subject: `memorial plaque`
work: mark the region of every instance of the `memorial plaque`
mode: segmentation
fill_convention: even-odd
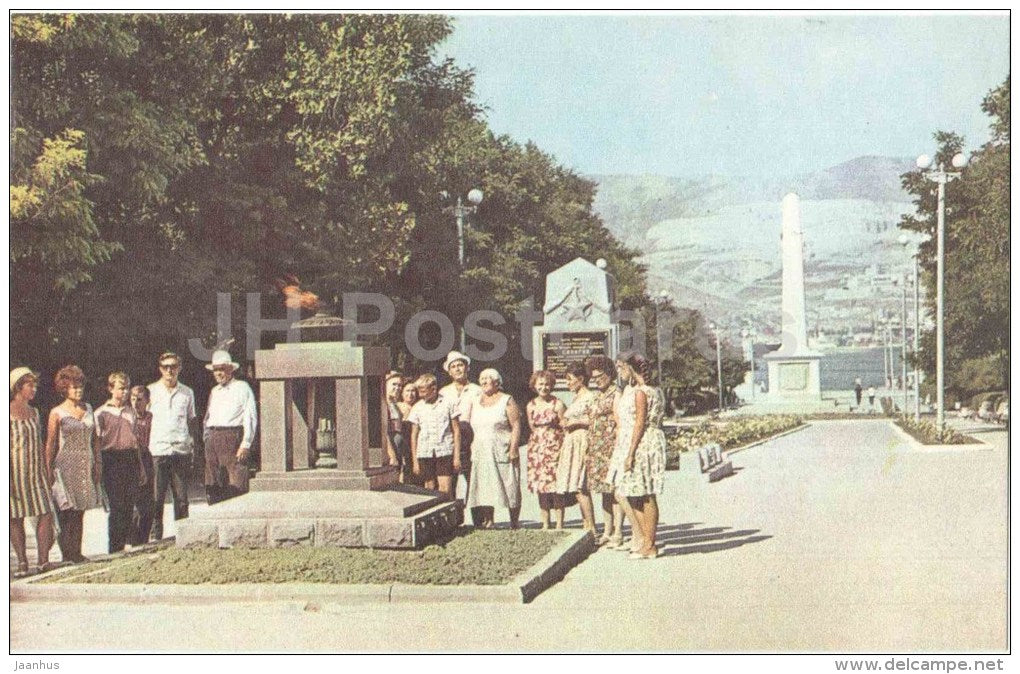
[[[795,363],[781,363],[779,372],[780,376],[779,387],[780,391],[803,391],[807,390],[809,382],[809,364],[799,362]]]
[[[609,355],[609,331],[588,331],[582,332],[547,333],[542,335],[542,360],[545,369],[551,371],[557,378],[557,388],[566,388],[565,376],[568,365],[575,362],[582,362],[591,355]]]

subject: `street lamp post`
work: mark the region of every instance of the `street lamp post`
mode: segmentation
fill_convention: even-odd
[[[908,391],[906,379],[906,356],[907,352],[906,341],[907,293],[907,272],[903,271],[902,315],[902,325],[903,345],[902,350],[903,368],[903,390],[904,402],[903,415],[906,419],[908,399]],[[915,303],[914,310],[915,314],[914,343],[912,353],[915,359],[914,378],[914,417],[915,421],[919,420],[919,388],[916,359],[917,355],[917,271],[916,256],[911,256],[914,266],[914,289]],[[905,235],[901,235],[898,240],[905,251],[910,242],[909,238]]]
[[[944,274],[945,240],[945,184],[960,176],[961,172],[946,171],[943,164],[939,163],[935,169],[930,169],[934,161],[927,155],[922,155],[917,158],[916,164],[923,172],[925,178],[937,183],[937,254],[936,287],[936,426],[941,435],[945,426],[944,375]],[[951,160],[953,168],[962,169],[969,161],[964,154],[958,152]]]
[[[754,341],[758,334],[752,329],[746,329],[742,331],[742,336],[749,342],[748,355],[751,373],[751,400],[755,400],[756,377],[754,350]]]
[[[913,257],[914,265],[914,272],[913,276],[914,286],[914,331],[913,335],[914,373],[914,415],[915,421],[920,421],[920,383],[921,371],[918,359],[919,349],[920,312],[919,297],[920,293],[919,288],[919,261],[916,251]]]
[[[458,256],[460,271],[464,271],[465,256],[464,235],[464,230],[465,216],[474,213],[477,209],[478,205],[482,202],[484,195],[480,189],[474,188],[469,191],[467,195],[468,205],[463,204],[461,196],[457,197],[456,205],[452,209],[456,219],[458,242]],[[463,324],[460,329],[460,347],[462,351],[465,347],[465,334]],[[443,196],[447,196],[444,191]]]
[[[717,326],[713,323],[710,323],[709,327],[713,332],[715,336],[716,346],[717,382],[718,390],[718,410],[721,415],[723,409],[723,391],[722,384],[721,361],[721,349],[719,335]]]

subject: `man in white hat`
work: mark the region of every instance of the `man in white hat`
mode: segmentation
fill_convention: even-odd
[[[247,492],[249,475],[248,464],[251,447],[257,427],[257,409],[254,394],[248,383],[233,377],[239,367],[227,351],[219,350],[213,353],[212,360],[206,367],[212,372],[216,384],[211,390],[204,420],[205,468],[205,483],[210,505]]]
[[[453,467],[455,471],[453,490],[457,494],[456,475],[458,471],[464,478],[464,498],[466,498],[468,483],[471,472],[471,445],[473,435],[470,424],[470,413],[472,404],[483,393],[480,385],[468,381],[469,356],[457,351],[451,351],[446,358],[443,367],[452,380],[438,392],[444,399],[452,402],[459,413],[458,418],[460,441],[459,463]]]

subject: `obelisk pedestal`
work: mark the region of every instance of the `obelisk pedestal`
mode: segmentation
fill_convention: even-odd
[[[812,401],[821,399],[820,364],[821,354],[808,348],[803,265],[803,233],[800,222],[800,209],[799,198],[794,192],[785,196],[782,202],[782,344],[778,350],[765,356],[768,367],[769,385],[769,398],[774,401]]]

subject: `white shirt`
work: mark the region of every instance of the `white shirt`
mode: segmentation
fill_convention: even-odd
[[[466,423],[470,417],[470,412],[472,404],[480,397],[483,391],[480,385],[468,382],[460,391],[455,383],[451,382],[443,387],[439,391],[439,395],[453,402],[459,414],[459,418],[462,423]]]
[[[417,458],[433,458],[451,456],[454,450],[452,424],[459,414],[455,405],[452,401],[439,394],[435,402],[429,403],[423,399],[419,400],[410,410],[407,421],[418,426],[417,449],[416,454]]]
[[[204,437],[208,443],[209,427],[241,427],[243,431],[240,447],[246,449],[251,447],[257,427],[257,407],[253,392],[249,384],[242,380],[232,379],[225,384],[218,384],[211,389],[204,421]]]
[[[161,380],[148,385],[150,396],[150,410],[152,414],[150,437],[150,453],[154,456],[168,456],[174,454],[190,454],[194,451],[188,423],[196,417],[194,392],[189,387],[179,382],[174,389],[168,389]]]

